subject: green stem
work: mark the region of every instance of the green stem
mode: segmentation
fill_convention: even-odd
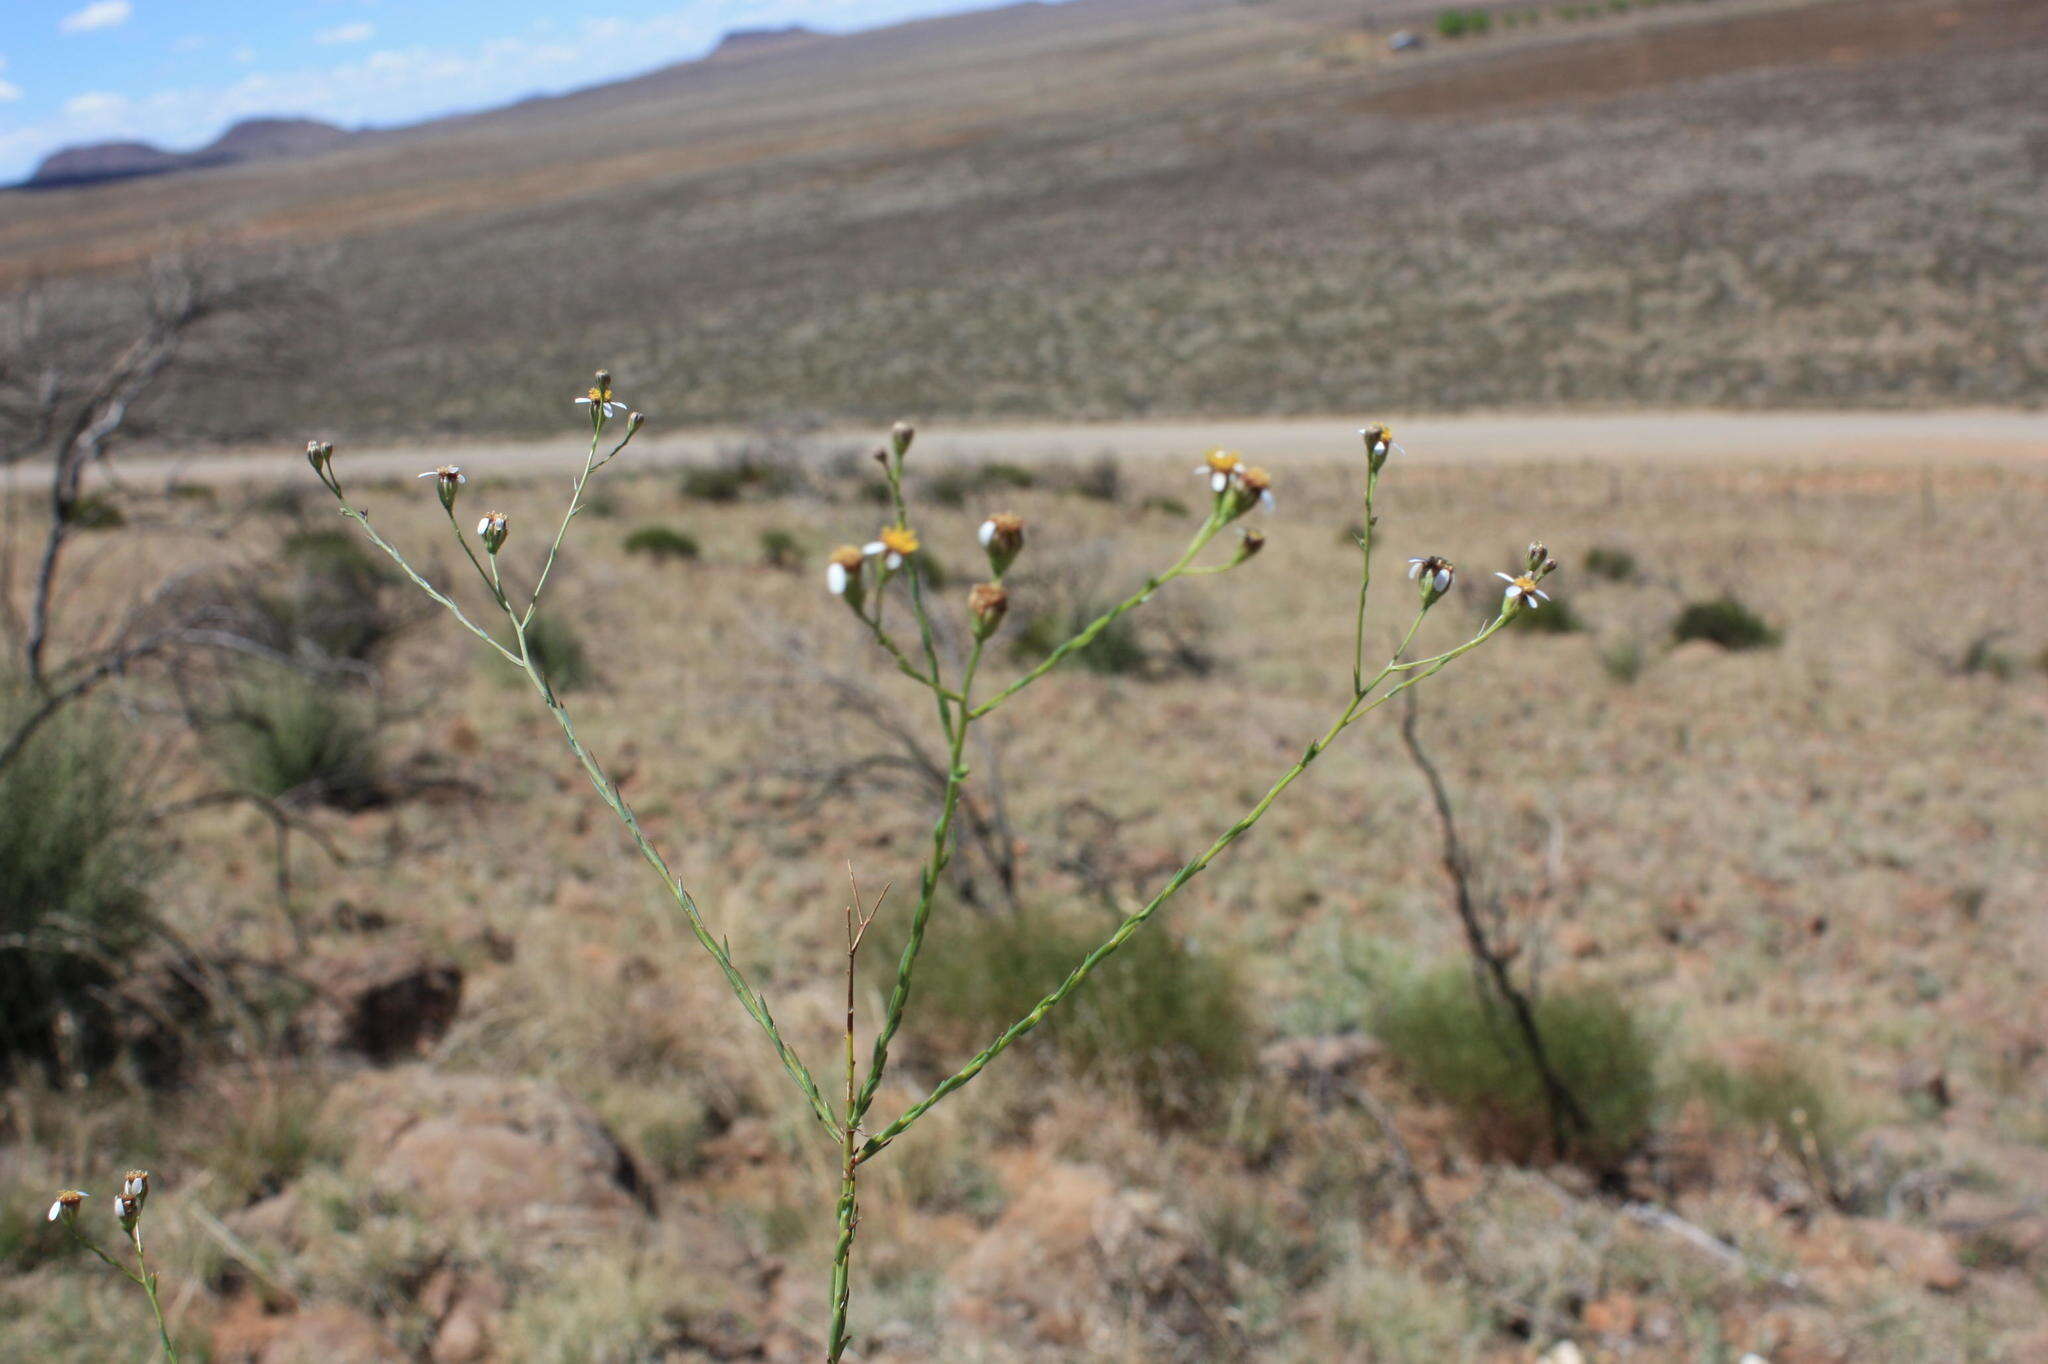
[[[1375,524],[1374,499],[1379,472],[1376,466],[1369,470],[1364,497],[1364,512],[1360,544],[1362,556],[1361,582],[1357,603],[1353,682],[1354,695],[1364,695],[1367,689],[1362,680],[1364,649],[1364,631],[1372,564],[1372,544]]]
[[[1183,866],[1150,902],[1124,919],[1115,932],[1087,956],[1060,985],[958,1071],[948,1077],[889,1126],[862,1144],[860,1160],[870,1159],[948,1095],[971,1081],[989,1062],[1032,1029],[1140,929],[1153,913],[1231,844],[1256,824],[1283,792],[1298,779],[1321,752],[1358,719],[1481,644],[1506,624],[1510,616],[1504,611],[1472,639],[1448,651],[1412,665],[1425,667],[1369,703],[1365,697],[1378,683],[1397,669],[1391,662],[1370,684],[1363,685],[1328,731],[1307,747],[1303,754],[1244,815],[1197,857]]]
[[[855,1126],[871,1106],[886,1069],[889,1047],[900,1026],[908,1001],[916,959],[919,955],[941,875],[950,860],[952,827],[966,773],[962,763],[967,733],[975,714],[967,703],[984,649],[984,641],[977,637],[970,651],[958,693],[962,698],[959,724],[949,727],[950,746],[948,767],[940,814],[934,824],[930,851],[921,872],[919,896],[882,1027],[878,1030],[867,1077],[849,1117],[848,1126]]]
[[[135,1276],[138,1283],[143,1287],[152,1310],[164,1352],[171,1364],[177,1364],[179,1357],[169,1335],[159,1299],[157,1277],[147,1270],[139,1220],[130,1232],[136,1256],[139,1273]]]
[[[1178,560],[1168,568],[1149,578],[1139,590],[1090,623],[1074,636],[1063,643],[1033,668],[1013,681],[1000,692],[967,713],[969,719],[979,719],[1059,665],[1069,655],[1086,646],[1121,615],[1145,603],[1161,586],[1186,573],[1192,561],[1226,523],[1214,512]]]
[[[587,482],[594,472],[610,462],[631,440],[637,428],[629,423],[626,434],[601,460],[596,457],[603,426],[601,413],[595,424],[584,468],[576,480],[569,505],[554,537],[530,598],[521,624],[531,624],[543,591],[572,521],[582,508],[582,495]]]
[[[836,1142],[843,1134],[812,1074],[783,1038],[767,1003],[732,962],[729,947],[712,935],[694,901],[644,833],[634,812],[593,755],[582,745],[569,715],[531,659],[525,623],[511,606],[497,577],[495,555],[491,560],[490,580],[498,603],[512,625],[518,649],[510,649],[469,619],[457,604],[426,582],[394,547],[375,533],[362,513],[344,506],[342,511],[360,524],[372,540],[419,586],[454,615],[458,621],[526,675],[561,730],[570,749],[601,798],[625,826],[644,859],[657,872],[684,915],[695,938],[716,963],[745,1010],[765,1032],[786,1072],[808,1101],[815,1116]]]

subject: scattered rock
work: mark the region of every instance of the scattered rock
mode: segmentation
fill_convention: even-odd
[[[1582,1315],[1582,1320],[1588,1329],[1603,1336],[1629,1337],[1634,1335],[1640,1316],[1640,1305],[1632,1295],[1616,1293],[1596,1300],[1587,1305]]]
[[[361,1075],[337,1089],[328,1106],[339,1127],[358,1134],[351,1162],[375,1187],[409,1198],[430,1212],[515,1231],[541,1242],[625,1231],[643,1222],[653,1209],[651,1194],[633,1161],[593,1112],[552,1085],[525,1079],[443,1074],[417,1067]]]
[[[216,1364],[401,1364],[409,1356],[366,1315],[338,1304],[322,1303],[289,1314],[267,1315],[256,1300],[244,1297],[231,1306],[213,1330],[210,1357]]]

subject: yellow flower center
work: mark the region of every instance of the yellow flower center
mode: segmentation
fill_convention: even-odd
[[[610,385],[592,386],[587,392],[587,396],[593,404],[601,404],[609,401],[611,397]]]
[[[1532,593],[1537,590],[1537,584],[1533,578],[1526,574],[1516,577],[1513,581],[1513,585],[1518,588],[1525,594]]]
[[[1209,452],[1205,458],[1210,469],[1215,472],[1228,474],[1236,470],[1241,462],[1239,456],[1231,451],[1217,449]]]
[[[882,544],[892,553],[905,556],[915,553],[920,547],[919,541],[914,532],[905,525],[882,530],[878,537]]]

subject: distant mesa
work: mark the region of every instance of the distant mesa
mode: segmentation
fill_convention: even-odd
[[[717,60],[762,55],[809,43],[826,36],[799,23],[777,28],[752,28],[729,30],[706,59]]]
[[[23,186],[30,188],[73,187],[129,178],[262,159],[308,155],[343,145],[359,135],[325,122],[302,118],[252,118],[234,124],[213,142],[192,152],[171,152],[145,142],[125,141],[89,144],[61,149],[44,158]]]

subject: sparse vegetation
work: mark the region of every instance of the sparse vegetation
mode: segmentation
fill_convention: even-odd
[[[1551,1156],[1552,1116],[1534,1064],[1502,1005],[1463,967],[1450,967],[1417,976],[1394,990],[1374,1018],[1373,1029],[1417,1085],[1459,1111],[1464,1130],[1481,1150],[1519,1162]],[[1650,1132],[1658,1100],[1658,1040],[1623,999],[1607,989],[1551,984],[1536,1002],[1536,1020],[1553,1067],[1583,1108],[1588,1125],[1571,1156],[1603,1167],[1636,1148]]]
[[[1674,641],[1680,643],[1701,639],[1732,652],[1773,647],[1779,643],[1780,634],[1751,609],[1730,594],[1714,599],[1688,603],[1671,627]]]
[[[566,620],[555,616],[541,615],[526,629],[526,642],[537,669],[558,692],[572,692],[583,689],[595,680],[595,670],[590,661],[580,632]]]
[[[629,533],[621,544],[626,553],[646,557],[658,563],[696,561],[700,556],[700,544],[693,535],[669,526],[650,525],[641,527]]]
[[[1585,569],[1593,577],[1609,581],[1625,583],[1635,581],[1639,576],[1639,567],[1635,556],[1628,550],[1611,546],[1595,546],[1586,553]]]
[[[787,571],[793,571],[801,567],[803,555],[801,542],[795,534],[778,527],[771,527],[760,531],[759,542],[763,564],[770,568]]]
[[[345,810],[360,810],[385,798],[376,729],[363,704],[325,679],[284,668],[265,666],[253,670],[234,690],[229,706],[212,725],[213,751],[234,791],[285,804],[319,804]]]

